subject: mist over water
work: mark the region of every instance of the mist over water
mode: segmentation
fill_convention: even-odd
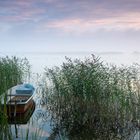
[[[23,52],[19,52],[17,53],[4,53],[0,55],[2,56],[6,55],[10,56],[14,56],[12,55],[23,58],[26,57],[29,61],[31,65],[31,68],[32,72],[36,73],[40,73],[44,72],[44,68],[46,67],[51,68],[55,66],[59,66],[63,64],[66,60],[65,61],[65,57],[68,57],[72,59],[76,59],[77,58],[82,60],[86,58],[90,58],[92,53],[93,54],[101,59],[99,60],[104,62],[102,63],[107,63],[117,65],[117,66],[124,65],[130,65],[134,63],[136,63],[140,64],[140,53],[136,52],[129,53],[123,52],[98,52],[100,53],[94,52]]]

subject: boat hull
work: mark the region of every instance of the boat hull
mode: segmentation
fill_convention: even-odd
[[[16,103],[10,104],[10,103],[6,105],[7,109],[7,113],[10,114],[16,113],[16,114],[20,113],[24,113],[25,112],[29,109],[31,108],[32,104],[32,99],[31,99],[25,104],[20,104]]]
[[[13,114],[9,114],[8,117],[8,123],[11,124],[27,124],[27,123],[32,115],[35,109],[35,103],[32,99],[31,102],[31,103],[29,107],[31,108],[29,108],[23,113],[16,113],[15,117]]]

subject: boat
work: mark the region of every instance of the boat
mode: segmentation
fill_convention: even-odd
[[[30,119],[32,115],[35,110],[35,104],[34,100],[31,101],[31,105],[30,110],[29,108],[26,112],[22,113],[18,113],[14,116],[15,115],[8,115],[8,124],[19,124],[17,125],[22,124],[27,124]]]
[[[34,92],[35,94],[35,89],[31,84],[25,83],[27,84],[20,84],[15,86],[11,88],[7,91],[5,97],[6,95],[6,101],[3,97],[3,103],[1,104],[4,106],[2,107],[7,106],[5,107],[8,114],[9,115],[7,116],[15,114],[13,115],[16,116],[16,114],[20,113],[24,113],[31,108],[33,103],[32,103]]]

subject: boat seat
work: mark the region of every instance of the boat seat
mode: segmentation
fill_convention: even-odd
[[[32,85],[28,84],[22,84],[24,85],[20,85],[16,90],[16,94],[32,94],[34,90],[34,87]]]
[[[16,93],[19,94],[31,94],[33,92],[32,89],[27,88],[24,87],[16,89]]]

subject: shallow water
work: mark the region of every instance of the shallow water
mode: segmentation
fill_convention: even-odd
[[[26,137],[29,130],[29,134],[28,139],[33,140],[31,139],[36,139],[33,137],[35,137],[41,140],[45,140],[50,136],[52,129],[51,131],[50,121],[50,117],[49,117],[47,112],[45,106],[43,107],[41,104],[41,97],[42,95],[38,93],[34,96],[35,106],[35,110],[34,110],[32,115],[30,117],[27,123],[25,124],[11,124],[11,128],[13,136],[13,139],[18,140],[26,139]],[[35,136],[36,134],[37,136],[37,137]]]

